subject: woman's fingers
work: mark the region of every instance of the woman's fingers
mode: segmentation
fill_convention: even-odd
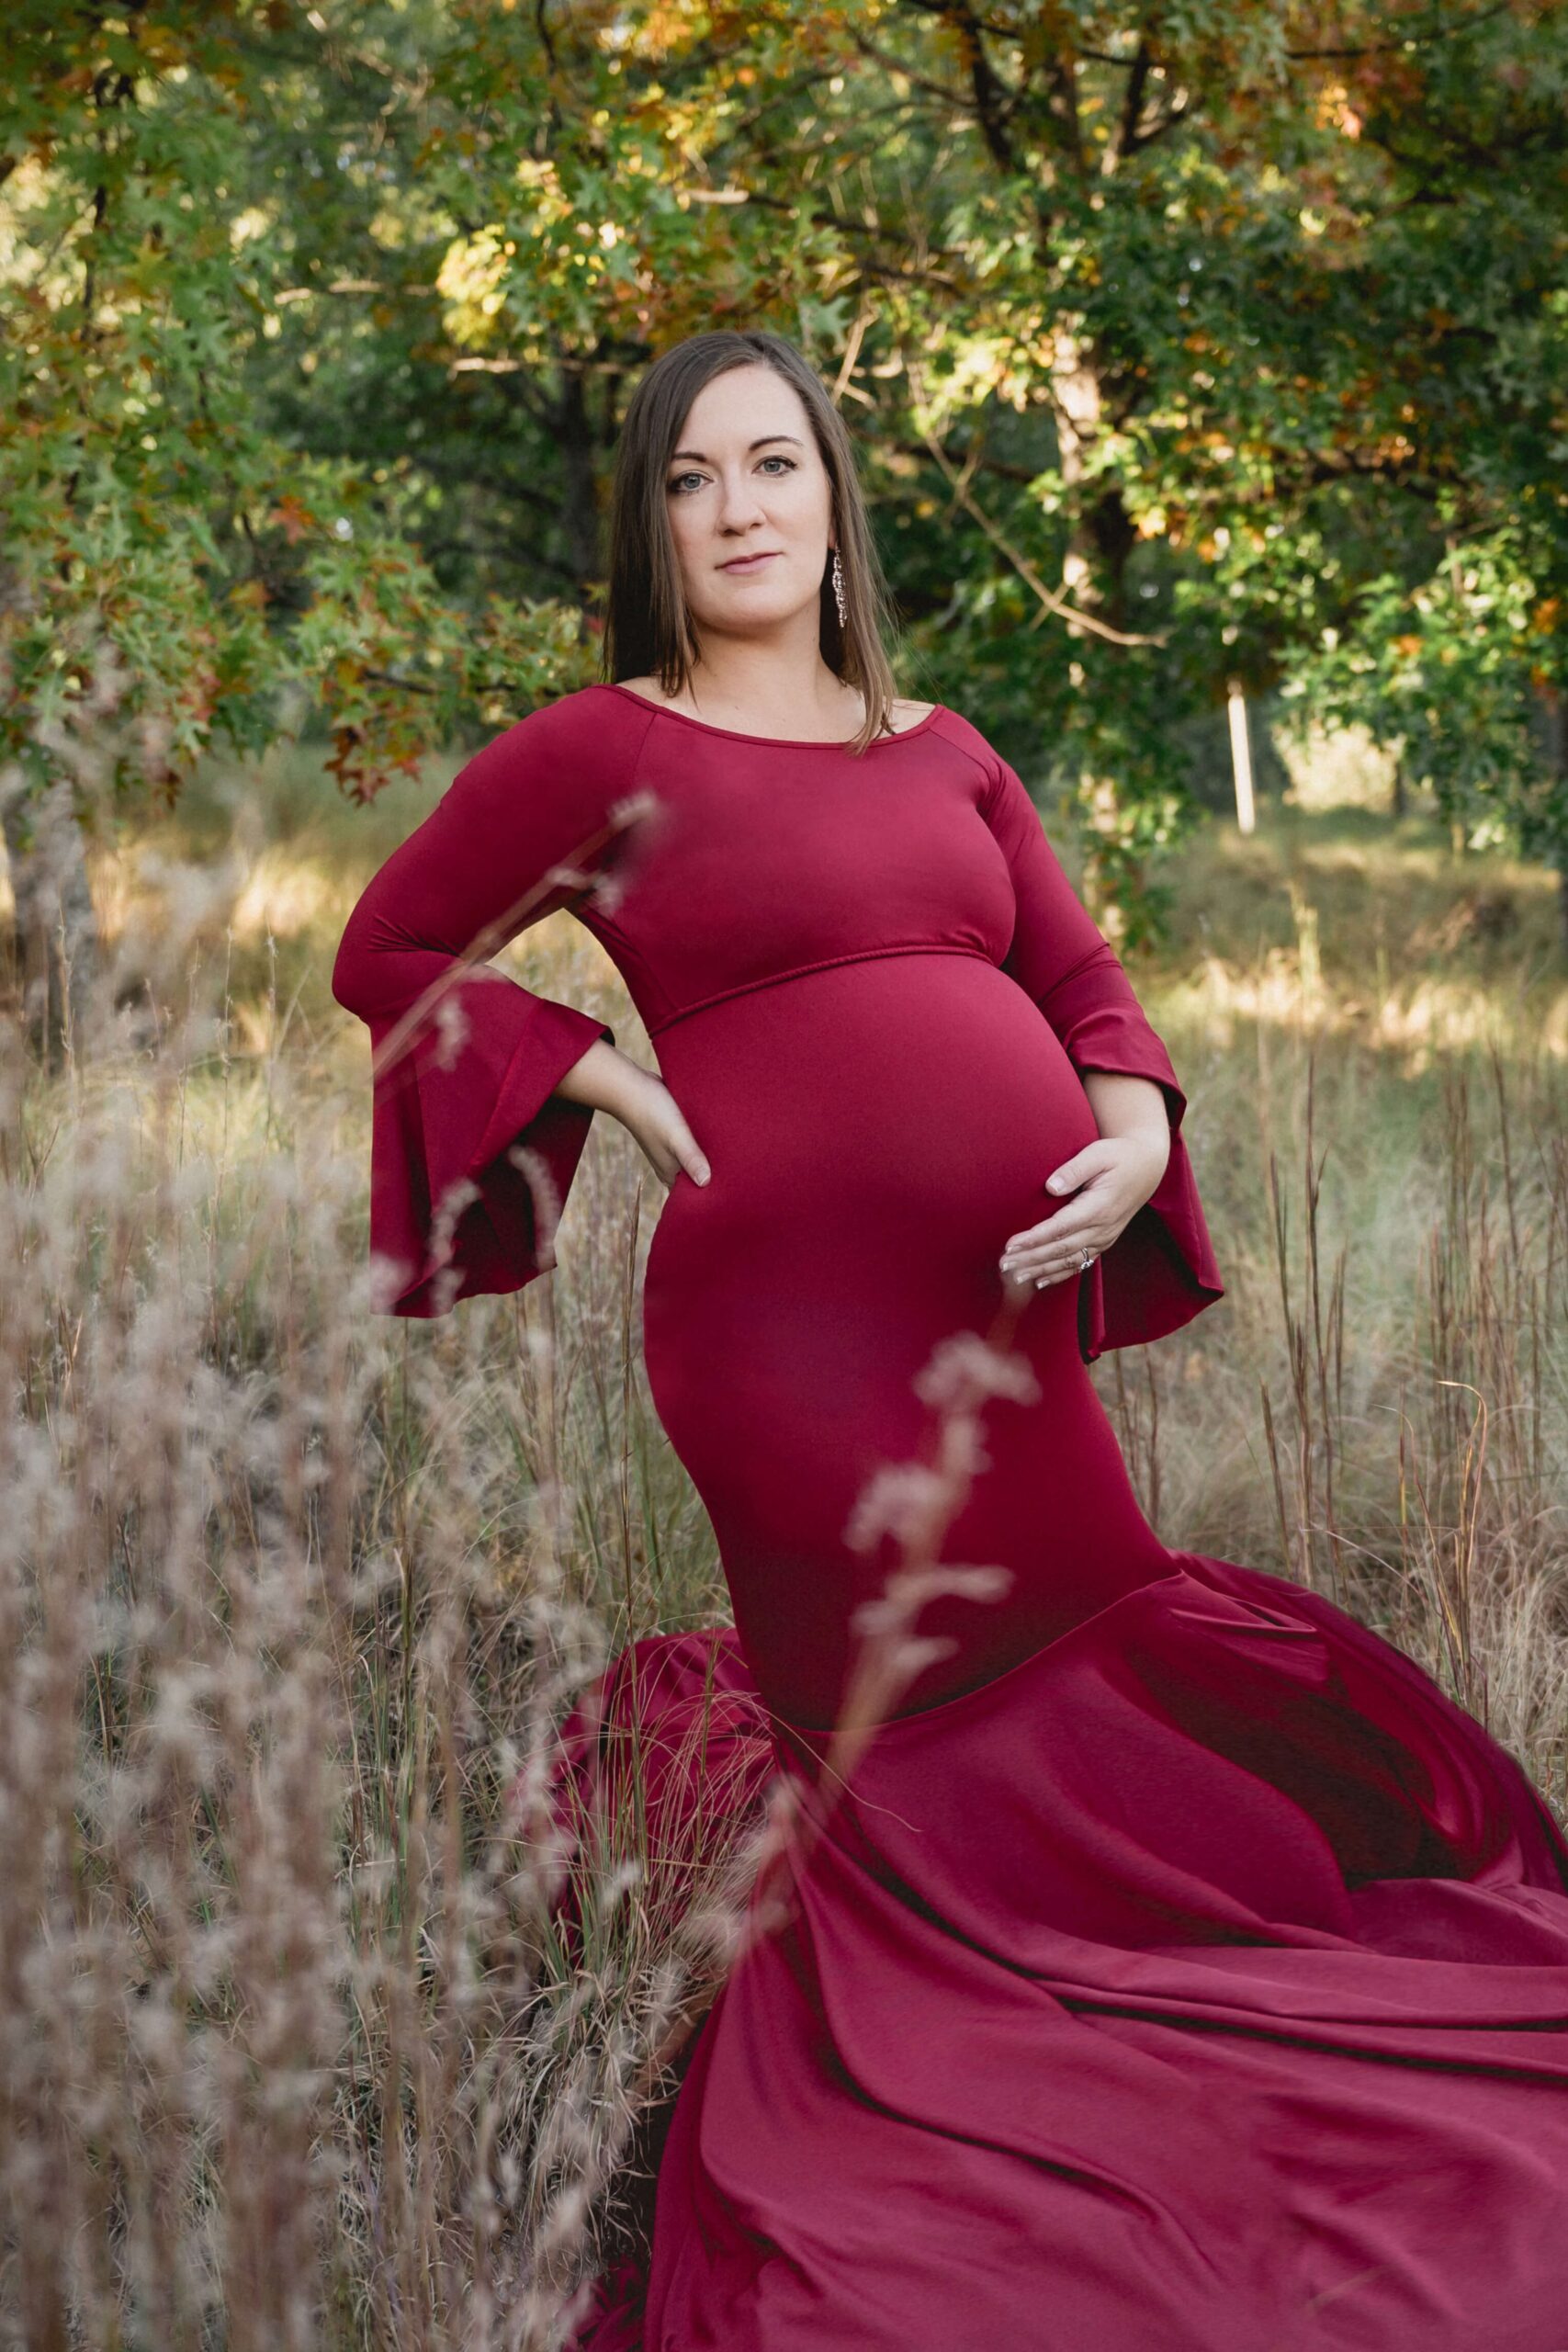
[[[709,1163],[671,1097],[670,1113],[665,1130],[665,1139],[675,1161],[671,1171],[671,1181],[682,1169],[698,1185],[706,1185],[712,1173]]]
[[[1014,1270],[1033,1275],[1054,1265],[1075,1265],[1083,1248],[1100,1249],[1102,1228],[1085,1220],[1069,1227],[1036,1228],[1008,1242],[999,1261],[1004,1272]]]
[[[660,1079],[648,1072],[647,1099],[635,1105],[635,1114],[624,1119],[659,1178],[668,1188],[683,1170],[700,1186],[710,1182],[711,1168],[673,1098]]]
[[[1101,1148],[1106,1139],[1101,1136],[1057,1167],[1046,1180],[1046,1189],[1054,1194],[1066,1194],[1089,1181],[1100,1172],[1104,1164]]]
[[[1081,1270],[1084,1250],[1101,1257],[1122,1232],[1141,1202],[1150,1197],[1150,1158],[1138,1138],[1101,1137],[1057,1169],[1047,1182],[1053,1189],[1060,1180],[1078,1185],[1078,1192],[1055,1215],[1009,1238],[999,1261],[1004,1278],[1032,1284],[1059,1280]]]
[[[1076,1250],[1068,1257],[1056,1257],[1047,1260],[1031,1261],[1021,1264],[1007,1261],[1003,1266],[1004,1277],[1011,1283],[1024,1286],[1036,1286],[1065,1278],[1081,1270],[1081,1251]],[[1084,1247],[1092,1250],[1095,1257],[1103,1254],[1087,1242]]]
[[[708,1161],[682,1120],[678,1122],[673,1137],[673,1143],[679,1165],[698,1185],[706,1185],[712,1173]]]
[[[707,1162],[693,1142],[680,1147],[661,1136],[651,1140],[646,1148],[648,1156],[660,1180],[669,1187],[682,1171],[698,1184],[706,1185],[711,1172]]]
[[[1008,1243],[999,1262],[1004,1278],[1026,1284],[1060,1279],[1078,1270],[1086,1249],[1100,1257],[1116,1237],[1100,1224],[1080,1221],[1065,1227],[1055,1219]]]
[[[1080,1210],[1077,1219],[1066,1210],[1058,1215],[1010,1238],[1004,1250],[1004,1259],[1021,1256],[1032,1250],[1036,1251],[1054,1243],[1065,1246],[1064,1238],[1070,1239],[1075,1223],[1087,1223]]]

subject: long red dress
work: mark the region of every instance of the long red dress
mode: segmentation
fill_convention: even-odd
[[[615,960],[713,1174],[670,1188],[647,1261],[643,1334],[653,1400],[713,1520],[734,1605],[735,1634],[652,1637],[619,1661],[607,1694],[658,1737],[711,1685],[757,1774],[830,1796],[700,2032],[660,2159],[650,2274],[585,2328],[583,2345],[666,2352],[1550,2352],[1568,2346],[1568,1847],[1517,1762],[1402,1653],[1299,1585],[1160,1544],[1139,1508],[1086,1363],[1181,1325],[1223,1294],[1182,1136],[1183,1092],[1112,952],[1070,888],[1020,779],[971,724],[944,707],[864,752],[733,733],[600,684],[543,707],[482,751],[367,889],[345,932],[333,986],[378,1046],[371,1229],[392,1312],[431,1316],[470,1293],[514,1289],[553,1261],[553,1236],[592,1115],[552,1091],[604,1026],[471,960],[549,909],[570,905]],[[855,1613],[896,1563],[886,1465],[918,1504],[944,1394],[977,1379],[982,1451],[939,1558],[1007,1571],[1002,1596],[937,1598],[917,1628],[939,1643],[845,1775],[821,1768],[855,1649]],[[1045,1287],[1000,1326],[1002,1244],[1050,1209],[1044,1177],[1097,1134],[1081,1072],[1131,1071],[1162,1086],[1173,1131],[1162,1184],[1090,1273]]]

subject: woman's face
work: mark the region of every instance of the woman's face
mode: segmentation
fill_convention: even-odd
[[[697,630],[740,637],[773,633],[798,616],[807,616],[812,641],[816,642],[820,588],[828,559],[831,514],[831,487],[804,405],[795,388],[769,366],[747,364],[726,371],[706,384],[689,410],[665,475],[666,508],[690,611]]]

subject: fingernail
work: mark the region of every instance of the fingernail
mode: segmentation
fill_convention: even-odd
[[[1041,1275],[1035,1279],[1034,1286],[1038,1288],[1047,1286],[1053,1278],[1047,1275]]]
[[[1047,1181],[1047,1188],[1055,1192],[1058,1192],[1063,1189],[1063,1179],[1054,1176]]]
[[[705,1185],[710,1180],[712,1170],[705,1164],[701,1169],[698,1175],[698,1182]]]

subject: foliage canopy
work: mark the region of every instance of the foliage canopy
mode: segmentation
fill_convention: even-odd
[[[17,0],[0,130],[4,752],[41,785],[83,709],[116,704],[122,785],[167,790],[215,740],[254,751],[310,703],[325,716],[339,780],[360,797],[463,729],[492,727],[592,674],[604,488],[620,416],[641,367],[671,340],[713,323],[769,323],[797,338],[852,410],[918,687],[971,710],[1021,760],[1077,793],[1101,884],[1143,922],[1158,915],[1149,858],[1189,818],[1193,741],[1234,679],[1371,725],[1474,838],[1513,842],[1568,871],[1563,682],[1568,12],[1560,0],[1189,1],[1181,6],[911,0],[522,10],[508,0],[128,0],[72,9]]]

